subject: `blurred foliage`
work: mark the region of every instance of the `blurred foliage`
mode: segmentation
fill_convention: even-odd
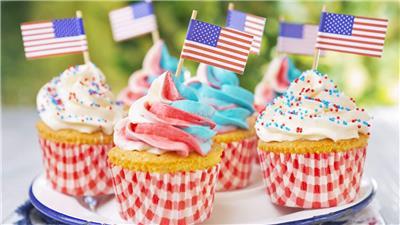
[[[65,70],[69,65],[82,64],[82,55],[71,55],[27,61],[24,56],[19,23],[24,22],[60,18],[73,17],[78,9],[82,11],[89,44],[91,60],[102,69],[115,93],[127,84],[127,80],[131,73],[141,67],[143,57],[152,44],[151,34],[119,43],[112,40],[108,17],[108,12],[113,9],[126,6],[129,2],[97,2],[93,1],[81,2],[35,2],[1,2],[1,53],[2,103],[8,105],[35,105],[35,96],[40,87],[54,76]],[[390,104],[397,103],[399,84],[399,2],[384,2],[334,1],[326,4],[328,11],[356,15],[385,18],[389,18],[389,29],[386,40],[384,56],[380,59],[330,52],[320,60],[319,70],[330,75],[350,96],[357,98],[363,105]],[[284,16],[286,21],[318,24],[322,2],[309,1],[305,2],[273,2],[248,1],[244,2],[234,2],[236,9],[268,18],[261,56],[251,56],[245,73],[241,78],[241,85],[252,91],[265,72],[267,64],[275,54],[274,48],[277,38],[279,16]],[[161,36],[166,42],[172,55],[178,56],[185,36],[188,22],[193,8],[198,10],[198,19],[220,25],[224,25],[228,2],[200,1],[173,2],[163,1],[154,3]],[[312,57],[302,56],[290,56],[298,67],[303,70],[309,69],[312,64]],[[194,74],[197,63],[186,61],[185,64]]]

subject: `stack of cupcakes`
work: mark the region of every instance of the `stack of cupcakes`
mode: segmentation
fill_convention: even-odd
[[[107,153],[113,146],[113,127],[117,120],[121,119],[123,115],[122,106],[116,102],[109,88],[105,82],[105,78],[101,71],[92,64],[88,64],[69,68],[41,88],[37,97],[37,106],[41,120],[37,124],[46,175],[53,188],[63,193],[75,196],[93,196],[112,193],[112,179],[107,167]]]
[[[260,140],[258,146],[258,150],[264,177],[267,193],[272,202],[284,206],[306,208],[315,208],[332,207],[345,204],[354,200],[359,190],[365,161],[370,116],[362,109],[357,107],[353,99],[345,96],[327,76],[315,71],[306,71],[290,85],[287,91],[281,96],[275,99],[259,116],[256,123],[256,131]]]
[[[216,111],[212,118],[217,125],[216,130],[218,133],[214,138],[215,142],[221,145],[224,150],[221,165],[221,171],[218,178],[217,191],[224,191],[244,188],[249,184],[252,167],[253,156],[256,151],[257,139],[254,129],[254,124],[255,118],[252,116],[254,111],[253,104],[253,94],[239,86],[239,80],[235,74],[226,70],[204,64],[200,64],[196,76],[187,82],[187,86],[191,88],[196,94],[200,102],[212,106]]]
[[[210,216],[214,200],[215,186],[220,166],[222,150],[212,139],[215,134],[213,129],[216,125],[212,120],[215,110],[210,106],[197,102],[195,97],[178,79],[171,76],[168,71],[154,80],[149,89],[147,94],[133,103],[127,117],[118,122],[115,128],[114,139],[116,146],[109,153],[109,165],[113,175],[115,193],[119,204],[121,217],[134,223],[145,224],[194,224],[202,222]]]

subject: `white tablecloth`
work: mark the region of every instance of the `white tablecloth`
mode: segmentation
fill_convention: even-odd
[[[5,220],[11,215],[15,208],[24,202],[28,197],[28,189],[32,179],[43,171],[41,161],[41,154],[38,143],[35,128],[35,123],[39,117],[33,108],[3,108],[2,113],[2,208],[2,216],[1,221]],[[367,161],[365,167],[365,174],[376,179],[378,185],[377,202],[380,206],[382,216],[388,224],[399,224],[399,137],[399,113],[397,108],[376,108],[368,111],[374,116],[367,155]]]

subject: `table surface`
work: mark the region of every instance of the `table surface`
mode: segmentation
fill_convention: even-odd
[[[35,122],[39,119],[36,111],[32,108],[3,108],[2,113],[2,205],[2,216],[1,221],[3,221],[20,205],[28,198],[28,189],[33,178],[43,172],[41,161],[41,154],[35,129]],[[374,118],[372,123],[371,136],[367,153],[367,158],[365,166],[365,175],[373,177],[378,183],[377,201],[380,206],[382,215],[388,224],[399,224],[399,125],[399,113],[397,108],[377,108],[368,110]]]

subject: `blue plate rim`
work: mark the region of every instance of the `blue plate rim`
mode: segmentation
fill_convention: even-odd
[[[329,221],[340,218],[347,215],[353,214],[360,211],[367,206],[373,199],[376,193],[377,189],[377,185],[376,181],[372,178],[368,178],[372,186],[372,190],[370,194],[364,199],[358,203],[350,207],[334,212],[322,215],[315,216],[311,218],[281,223],[278,225],[285,225],[298,224],[302,225],[320,223]],[[60,222],[76,225],[86,224],[101,225],[105,224],[91,221],[87,221],[67,215],[52,209],[48,207],[43,204],[37,199],[33,193],[33,185],[39,175],[32,180],[29,190],[29,198],[32,204],[38,211],[51,218]]]

